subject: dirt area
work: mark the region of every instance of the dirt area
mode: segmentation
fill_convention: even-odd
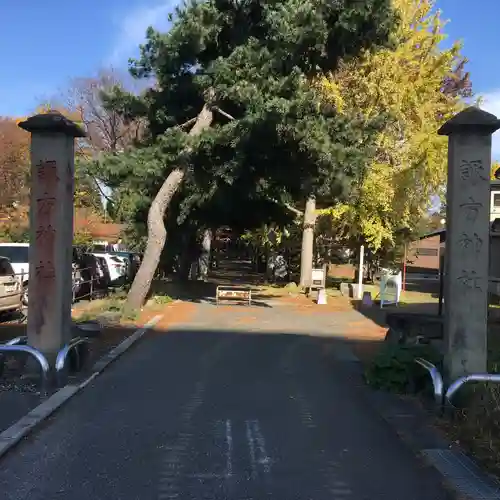
[[[317,315],[357,311],[361,313],[355,320],[346,322],[345,337],[355,353],[362,361],[369,362],[377,352],[386,335],[387,327],[385,324],[385,318],[386,310],[381,310],[377,307],[365,308],[361,307],[359,302],[342,296],[329,296],[326,305],[319,306],[315,303],[315,299],[308,298],[303,295],[299,295],[294,297],[283,297],[281,300],[294,305],[293,310],[301,314],[310,315]],[[377,316],[378,321],[374,321],[372,316]]]
[[[151,314],[161,314],[162,317],[151,332],[155,333],[163,333],[173,326],[183,323],[189,319],[194,312],[196,305],[190,302],[176,301],[176,302],[169,304],[161,309],[157,310],[152,309]]]
[[[307,314],[307,313],[316,314],[326,314],[334,312],[349,311],[353,309],[353,305],[350,300],[341,296],[333,297],[329,296],[326,304],[319,306],[316,303],[316,296],[305,297],[305,294],[295,294],[291,295],[284,295],[278,298],[278,300],[294,306],[294,310]]]

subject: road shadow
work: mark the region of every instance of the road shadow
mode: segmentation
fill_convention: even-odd
[[[190,353],[190,359],[194,362],[213,346],[215,341],[225,339],[229,341],[236,336],[248,338],[249,344],[257,342],[265,349],[272,349],[276,356],[277,363],[291,343],[300,342],[300,349],[307,349],[307,345],[321,348],[322,357],[329,363],[366,361],[375,355],[381,344],[381,340],[355,339],[338,336],[312,333],[306,334],[293,332],[237,330],[184,329],[173,326],[169,330],[155,329],[149,330],[145,336],[139,343],[147,342],[153,345],[155,349]],[[56,387],[50,389],[45,393],[41,390],[40,377],[32,371],[28,377],[25,370],[26,358],[21,353],[3,356],[4,369],[0,376],[0,432],[10,426],[56,391]],[[101,360],[115,347],[138,330],[136,326],[107,326],[102,328],[100,334],[91,339],[90,348],[84,359],[84,367],[78,372],[73,370],[74,364],[71,357],[69,363],[69,372],[66,383],[77,385],[82,382],[93,373],[94,365]],[[0,326],[0,338],[3,342],[26,333],[25,325]],[[136,345],[124,357],[133,356]]]

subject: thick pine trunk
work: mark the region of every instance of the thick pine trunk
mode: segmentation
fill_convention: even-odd
[[[130,310],[139,309],[144,303],[149,290],[160,259],[161,253],[166,241],[166,230],[164,224],[164,217],[171,200],[181,184],[185,176],[187,167],[181,167],[173,169],[164,182],[153,201],[149,210],[147,223],[148,229],[148,238],[142,262],[128,294],[125,309]],[[213,119],[213,113],[207,104],[205,104],[189,133],[190,136],[197,136],[204,130],[210,127]]]
[[[301,255],[300,280],[300,287],[309,287],[311,284],[313,261],[314,233],[314,229],[316,218],[316,202],[314,196],[310,196],[307,200],[304,215],[303,233]]]

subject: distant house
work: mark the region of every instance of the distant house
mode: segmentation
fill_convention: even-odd
[[[491,183],[491,188],[490,211],[490,221],[494,221],[500,217],[500,180],[492,180]]]
[[[443,228],[422,236],[418,239],[410,243],[407,254],[407,272],[424,273],[430,273],[435,274],[439,273],[440,265],[440,256],[444,250],[444,243],[447,231]]]
[[[444,257],[446,237],[446,227],[424,235],[409,245],[407,264],[407,268],[409,272],[425,272],[432,273],[439,272],[440,257]],[[496,257],[490,258],[491,264],[490,275],[500,277],[500,179],[491,181],[490,216],[492,238],[490,254]]]

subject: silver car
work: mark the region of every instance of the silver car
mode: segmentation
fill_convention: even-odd
[[[0,256],[0,312],[12,312],[20,310],[22,306],[22,297],[21,280],[15,275],[14,270],[8,258]]]

